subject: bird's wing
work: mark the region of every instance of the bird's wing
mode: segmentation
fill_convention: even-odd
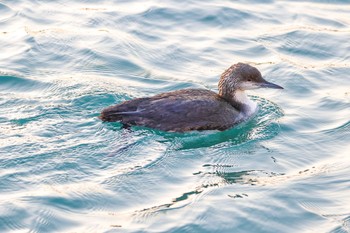
[[[125,124],[145,126],[168,131],[183,131],[194,130],[215,129],[224,130],[234,125],[239,114],[229,103],[221,98],[215,93],[209,90],[191,89],[186,89],[177,91],[160,94],[149,98],[140,98],[127,101],[107,108],[102,111],[100,118],[105,121],[120,121]]]
[[[199,96],[201,97],[195,96],[183,98],[182,96],[170,97],[165,97],[157,99],[149,99],[143,102],[138,106],[137,111],[141,117],[136,120],[137,124],[165,130],[180,131],[184,131],[196,129],[225,129],[231,127],[234,123],[236,117],[240,113],[225,101],[215,95],[211,96]]]

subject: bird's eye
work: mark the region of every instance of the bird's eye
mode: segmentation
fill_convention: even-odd
[[[247,81],[249,82],[253,80],[249,79]]]

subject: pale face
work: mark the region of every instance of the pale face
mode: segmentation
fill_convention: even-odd
[[[259,84],[257,82],[251,81],[244,81],[238,84],[238,89],[243,90],[251,90],[260,88]]]

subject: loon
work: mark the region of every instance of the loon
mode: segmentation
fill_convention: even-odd
[[[222,131],[228,129],[249,118],[256,112],[257,104],[253,101],[245,94],[245,90],[250,90],[260,88],[264,88],[283,89],[283,87],[267,81],[263,79],[261,74],[258,69],[248,64],[238,63],[233,65],[223,72],[218,85],[219,93],[204,89],[183,89],[159,94],[152,97],[138,98],[126,101],[103,109],[99,117],[102,121],[113,122],[118,121],[122,123],[124,127],[137,126],[142,126],[170,132],[184,132],[194,130],[218,130]]]

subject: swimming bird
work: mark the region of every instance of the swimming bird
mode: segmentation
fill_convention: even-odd
[[[218,130],[222,131],[228,129],[249,118],[257,111],[257,104],[246,95],[245,91],[260,88],[266,88],[283,89],[283,87],[267,81],[263,79],[261,74],[258,69],[248,64],[238,63],[233,65],[222,73],[218,86],[219,92],[216,93],[210,90],[202,89],[183,89],[159,94],[152,97],[138,98],[126,101],[103,109],[99,118],[103,121],[111,122],[118,121],[122,123],[125,127],[129,127],[133,125],[148,127],[164,131],[177,132],[182,132],[194,130]]]

